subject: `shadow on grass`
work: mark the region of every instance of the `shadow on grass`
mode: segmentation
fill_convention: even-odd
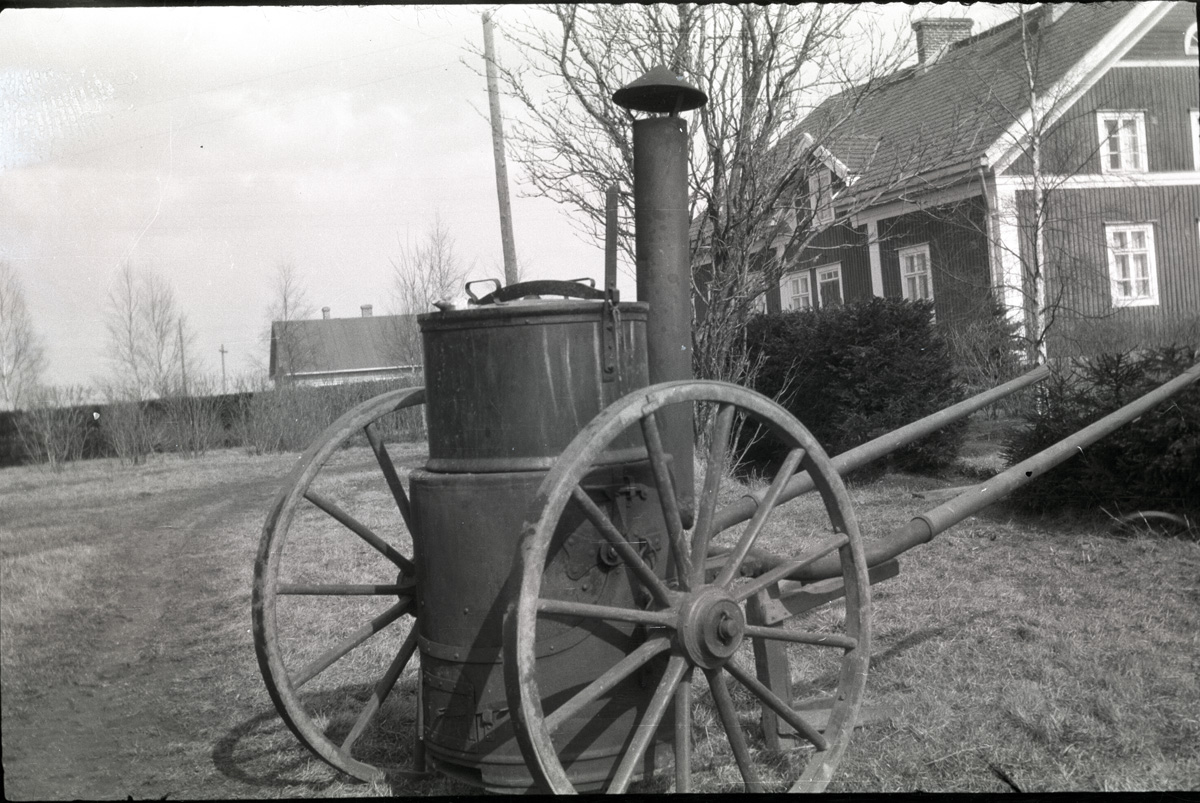
[[[316,757],[308,752],[295,738],[274,709],[263,711],[236,726],[215,744],[211,753],[214,766],[224,775],[232,780],[257,788],[279,788],[302,787],[315,792],[325,790],[336,782],[332,779],[314,780],[298,777],[297,771],[301,771]],[[292,747],[280,748],[275,744],[282,738],[292,739]]]
[[[908,634],[881,652],[873,653],[870,658],[869,671],[874,672],[890,660],[919,645],[965,628],[978,619],[998,613],[995,610],[979,612],[955,622],[940,626],[916,631]],[[812,695],[831,692],[836,688],[839,676],[838,671],[831,671],[812,679],[804,690],[805,694]],[[792,694],[800,694],[795,688]]]
[[[274,708],[263,710],[234,727],[214,745],[211,755],[213,765],[226,778],[253,788],[302,792],[342,794],[345,784],[363,788],[365,794],[376,788],[328,765],[294,735]],[[412,765],[412,736],[415,732],[415,707],[407,705],[382,715],[356,742],[354,758],[382,769],[389,777],[385,783],[393,795],[426,795],[461,791],[455,784],[435,774],[410,778],[388,770],[407,771]],[[362,704],[371,692],[371,686],[357,685],[304,696],[306,711],[343,709],[348,701]],[[347,735],[353,723],[355,708],[350,716],[337,716],[326,731],[329,740],[339,744]],[[391,697],[403,697],[403,689],[398,686]]]

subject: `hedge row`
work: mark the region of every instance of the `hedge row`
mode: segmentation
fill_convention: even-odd
[[[752,362],[760,362],[752,387],[781,403],[813,433],[831,457],[962,400],[963,391],[955,375],[947,342],[933,324],[930,303],[877,298],[866,302],[823,309],[768,314],[754,318],[747,329],[747,340]],[[902,449],[862,471],[863,475],[878,473],[888,467],[914,471],[936,470],[955,460],[964,432],[962,421]],[[756,464],[773,464],[783,456],[769,451],[744,433],[741,444],[747,459]]]
[[[1102,508],[1114,515],[1152,510],[1200,516],[1200,385],[1195,384],[1067,460],[1012,496],[1012,503],[1030,512]],[[1139,352],[1113,353],[1075,362],[1042,386],[1039,403],[1025,415],[1025,424],[1005,445],[1009,464],[1019,462],[1150,391],[1197,363],[1195,348],[1174,346]]]
[[[178,452],[201,453],[214,448],[244,448],[253,453],[303,450],[334,420],[352,407],[383,392],[416,384],[412,378],[321,387],[289,387],[208,397],[187,397],[107,404],[48,406],[32,410],[0,413],[0,467],[38,461],[57,465],[72,460],[114,456],[134,464],[150,453]],[[383,424],[386,433],[406,440],[424,437],[424,419],[419,408],[390,416]]]

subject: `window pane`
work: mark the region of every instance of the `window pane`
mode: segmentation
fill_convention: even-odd
[[[1145,253],[1138,253],[1133,255],[1134,276],[1141,279],[1147,278],[1149,274],[1147,266],[1147,257]]]
[[[1124,249],[1126,246],[1126,232],[1122,230],[1117,230],[1112,232],[1112,236],[1111,240],[1112,246],[1116,249]]]
[[[1141,250],[1146,248],[1146,235],[1144,231],[1140,230],[1135,230],[1130,232],[1131,246],[1132,248]]]
[[[1124,254],[1115,255],[1117,271],[1117,278],[1121,280],[1128,280],[1130,277],[1128,255]]]
[[[829,306],[841,304],[841,299],[837,279],[833,281],[823,281],[819,283],[820,300],[823,306]]]

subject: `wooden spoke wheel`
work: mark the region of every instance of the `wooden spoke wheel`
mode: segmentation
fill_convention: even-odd
[[[265,524],[255,564],[252,597],[253,633],[258,661],[270,695],[284,721],[303,744],[334,767],[364,781],[425,774],[420,746],[416,578],[408,496],[385,444],[390,435],[419,421],[425,394],[422,387],[388,392],[358,405],[334,422],[303,454],[278,495]],[[363,436],[374,454],[342,449]]]
[[[721,789],[820,791],[828,782],[848,744],[862,700],[869,658],[869,585],[860,534],[844,485],[822,448],[804,426],[773,401],[736,385],[707,381],[663,383],[628,395],[602,412],[569,445],[542,484],[530,510],[515,566],[516,595],[506,620],[506,688],[523,753],[535,780],[554,793],[574,790],[559,753],[566,747],[555,733],[563,724],[633,675],[654,666],[654,690],[607,783],[608,792],[623,793],[641,770],[653,741],[671,730],[663,720],[673,705],[675,792]],[[628,428],[641,428],[655,485],[668,556],[654,563],[628,541],[617,517],[611,518],[580,484],[609,443]],[[643,639],[610,667],[581,667],[581,683],[556,699],[551,711],[539,691],[536,651],[539,620],[564,616],[641,625]],[[639,603],[629,607],[582,604],[564,596],[543,580],[564,540],[559,526],[569,506],[577,506],[595,532],[619,556]],[[786,456],[745,528],[720,524],[732,518],[721,513],[742,494],[727,486],[736,430],[757,427],[758,436],[774,438]],[[710,423],[701,444],[708,444],[694,514],[682,508],[659,425],[676,407],[705,416]],[[825,605],[811,605],[802,624],[796,616],[763,617],[751,607],[767,602],[786,576],[835,552],[841,561],[840,589],[824,590]],[[779,738],[764,738],[762,728],[744,724],[745,709],[758,707],[798,737],[793,748],[781,751]],[[819,724],[809,711],[793,708],[791,694],[803,688],[825,697],[828,720]],[[820,495],[779,504],[789,478],[807,471]],[[768,547],[791,556],[764,573],[754,568],[751,557]]]

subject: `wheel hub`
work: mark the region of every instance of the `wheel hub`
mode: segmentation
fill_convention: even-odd
[[[713,668],[724,664],[737,650],[743,641],[746,622],[741,606],[726,594],[712,587],[708,587],[690,595],[681,607],[678,628],[679,642],[685,654],[692,663],[705,668]]]

